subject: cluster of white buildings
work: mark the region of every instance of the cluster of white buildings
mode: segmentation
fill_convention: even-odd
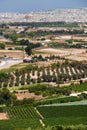
[[[17,13],[0,13],[0,22],[25,22],[26,18],[25,20],[25,14]]]
[[[87,22],[87,8],[82,8],[78,9],[59,9],[44,11],[31,12],[27,13],[0,13],[0,22],[53,22],[58,21],[73,22]]]
[[[60,21],[71,22],[87,22],[87,8],[83,8],[81,9],[59,9],[47,11],[35,12],[28,13],[26,16],[26,20],[32,22],[36,22],[34,21],[39,22],[41,22],[39,21],[44,22],[49,22],[47,21],[52,22]]]

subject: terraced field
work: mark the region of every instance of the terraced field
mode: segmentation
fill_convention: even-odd
[[[29,68],[30,67],[25,68],[22,70],[17,70],[13,72],[9,73],[8,77],[3,79],[2,77],[2,80],[0,82],[1,87],[10,87],[17,86],[28,85],[32,83],[32,84],[36,83],[47,82],[53,82],[59,84],[66,82],[67,84],[67,80],[69,82],[73,81],[77,81],[79,82],[81,80],[86,78],[87,76],[87,64],[84,64],[77,62],[68,63],[68,61],[65,61],[65,62],[61,64],[59,62],[49,65],[51,66],[42,67],[32,66]]]

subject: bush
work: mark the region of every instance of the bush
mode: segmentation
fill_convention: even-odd
[[[4,43],[0,43],[0,49],[5,49],[5,44]]]

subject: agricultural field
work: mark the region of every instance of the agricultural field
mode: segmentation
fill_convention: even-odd
[[[60,57],[64,57],[70,60],[77,61],[87,61],[86,57],[85,57],[87,54],[86,49],[80,48],[76,49],[78,48],[72,48],[74,47],[68,48],[64,47],[60,48],[62,47],[59,48],[59,46],[66,46],[66,43],[62,44],[64,43],[59,44],[61,43],[50,43],[50,47],[46,48],[44,48],[36,50],[36,52],[43,53],[47,53],[47,55],[59,55]]]
[[[83,83],[81,84],[75,84],[74,86],[74,84],[67,86],[63,87],[63,90],[73,91],[72,90],[75,92],[80,92],[87,91],[87,83]]]
[[[40,118],[38,114],[36,112],[34,108],[35,107],[27,106],[23,106],[25,105],[21,106],[9,107],[7,108],[7,112],[8,114],[10,119],[39,119]]]
[[[87,117],[61,117],[59,118],[46,118],[42,121],[47,125],[45,126],[60,126],[58,125],[70,126],[74,125],[74,126],[82,124],[85,125],[83,126],[87,125]],[[82,130],[83,130],[83,129],[82,128]]]
[[[70,96],[72,97],[68,96],[63,97],[65,96],[61,97],[55,96],[57,97],[53,97],[44,99],[37,101],[36,100],[36,105],[49,105],[47,104],[52,105],[50,104],[54,105],[55,103],[55,107],[57,105],[61,105],[59,104],[63,105],[64,103],[68,105],[70,102],[72,106],[72,103],[77,103],[81,101],[82,100],[83,100],[81,97],[77,98],[79,97]]]
[[[56,48],[43,48],[41,49],[37,49],[38,52],[46,52],[50,54],[53,54],[61,56],[66,56],[72,54],[78,54],[83,53],[87,50],[86,49],[82,49],[70,48],[69,49],[65,48],[67,49],[63,48],[58,49]],[[54,45],[57,44],[56,42]]]
[[[44,118],[44,120],[43,120],[46,125],[50,124],[48,125],[52,126],[57,125],[75,125],[79,124],[78,125],[80,124],[87,125],[87,120],[86,122],[87,118],[87,113],[86,115],[87,111],[87,108],[86,110],[87,105],[78,105],[74,106],[70,105],[72,106],[54,106],[56,107],[52,106],[38,106],[37,108]]]
[[[42,115],[44,118],[53,118],[68,117],[87,117],[87,108],[86,110],[87,106],[87,105],[79,105],[75,106],[54,106],[56,107],[52,106],[41,106],[37,107],[39,111]]]
[[[1,58],[0,65],[2,65],[3,61],[14,59],[19,58],[21,63],[12,65],[0,70],[0,106],[1,104],[0,111],[0,130],[40,130],[57,130],[71,130],[71,126],[75,130],[83,130],[84,127],[87,130],[87,94],[84,94],[84,91],[87,91],[87,35],[84,31],[84,26],[81,30],[80,24],[76,23],[52,22],[54,23],[48,22],[42,22],[40,23],[9,23],[3,26],[1,23],[1,34],[2,36],[0,40],[0,56]],[[81,93],[76,97],[72,97],[69,95],[73,93]],[[20,33],[20,26],[24,31]],[[63,125],[64,129],[61,129]]]
[[[48,83],[52,82],[57,84],[61,84],[73,81],[80,81],[81,79],[85,79],[87,76],[87,67],[86,63],[76,62],[68,62],[67,60],[63,61],[65,62],[59,63],[60,62],[54,63],[49,66],[44,67],[44,66],[39,67],[36,65],[31,65],[19,70],[16,70],[16,71],[5,74],[4,75],[6,76],[4,77],[1,76],[0,82],[0,86],[3,87],[7,87],[20,86],[32,84],[44,82],[48,82]],[[1,74],[2,76],[3,74],[3,73]],[[5,81],[7,82],[4,82]]]
[[[6,130],[8,127],[8,130],[14,130],[19,128],[24,130],[31,127],[32,129],[36,130],[36,128],[41,130],[45,130],[48,126],[49,130],[53,129],[51,128],[57,126],[62,126],[66,127],[74,125],[72,126],[75,127],[82,127],[82,128],[87,126],[87,104],[82,105],[78,105],[79,104],[75,105],[71,105],[67,106],[68,105],[58,106],[54,106],[56,107],[49,105],[51,106],[37,106],[37,107],[35,110],[33,106],[25,105],[21,106],[7,107],[5,110],[7,111],[9,118],[8,120],[0,121],[0,130]],[[45,127],[43,128],[41,123],[40,120],[40,118],[45,125]],[[37,110],[40,113],[39,115],[37,112]],[[79,125],[83,124],[82,125],[82,126]],[[2,112],[2,107],[1,110]]]
[[[4,108],[4,112],[5,110],[8,115],[8,119],[6,120],[1,121],[0,119],[0,130],[6,130],[8,127],[8,130],[10,130],[19,129],[19,128],[24,130],[24,128],[28,128],[29,127],[34,128],[41,127],[40,120],[39,122],[40,117],[37,113],[34,107],[32,106],[27,105],[23,105],[21,106],[17,106]],[[1,111],[3,110],[1,107]]]
[[[0,56],[1,58],[5,56],[3,55],[6,55],[11,58],[23,58],[23,51],[19,50],[0,50]]]
[[[35,129],[41,127],[41,125],[39,121],[40,120],[32,119],[34,120],[30,119],[26,119],[20,120],[21,119],[15,120],[16,119],[12,120],[3,120],[5,121],[0,120],[0,130],[17,130],[15,129],[20,130],[25,130],[29,128]]]

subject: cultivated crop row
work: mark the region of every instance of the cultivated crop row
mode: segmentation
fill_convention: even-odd
[[[21,106],[9,107],[7,109],[8,114],[11,120],[12,119],[38,119],[39,117],[34,108],[30,106],[23,106],[25,105]]]

